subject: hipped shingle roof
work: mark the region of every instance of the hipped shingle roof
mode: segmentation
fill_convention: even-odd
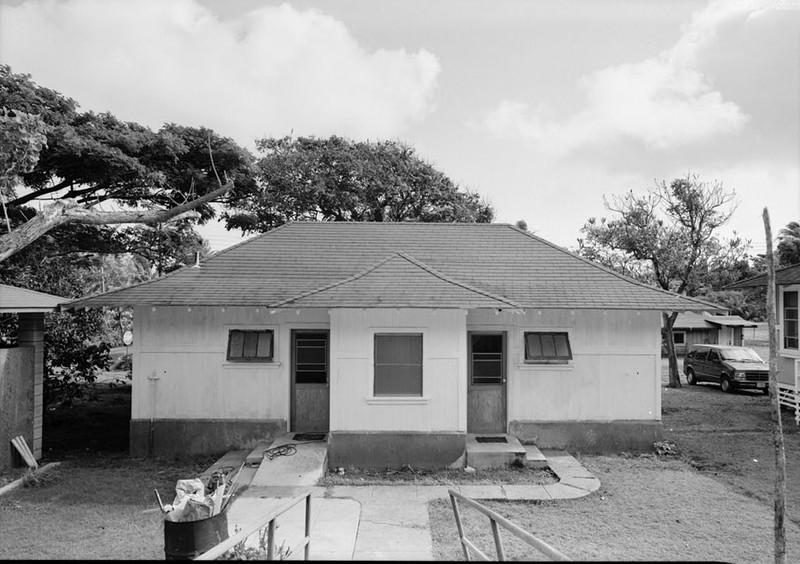
[[[524,308],[557,309],[626,309],[674,311],[697,311],[719,309],[714,304],[653,288],[604,268],[536,236],[506,224],[417,223],[296,222],[272,230],[207,258],[197,267],[186,267],[161,278],[118,291],[70,302],[67,307],[176,305],[298,307],[429,307],[496,308],[500,302]]]

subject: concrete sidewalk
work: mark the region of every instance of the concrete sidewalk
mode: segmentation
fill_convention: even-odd
[[[293,497],[308,491],[312,493],[310,559],[319,560],[433,560],[433,552],[427,504],[432,499],[447,498],[449,488],[476,500],[545,500],[572,499],[588,495],[600,488],[600,481],[565,451],[544,451],[547,462],[559,479],[559,483],[544,485],[381,486],[338,486],[334,487],[292,486],[286,483],[293,472],[283,475],[271,469],[269,475],[281,485],[265,485],[252,477],[266,472],[262,468],[250,472],[251,485],[235,499],[228,510],[229,531],[232,536],[236,530],[286,503]],[[300,503],[277,519],[276,546],[294,547],[303,537],[305,518],[305,503]],[[288,559],[303,559],[301,550],[289,555]],[[257,535],[252,535],[247,544],[257,546]],[[296,468],[293,475],[306,476],[307,472]],[[302,459],[311,460],[315,456],[305,455]]]

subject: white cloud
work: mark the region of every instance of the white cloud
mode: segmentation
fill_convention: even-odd
[[[738,132],[746,125],[748,117],[739,107],[713,88],[701,71],[699,58],[705,48],[714,41],[717,30],[724,23],[737,18],[744,18],[767,5],[762,1],[713,1],[704,9],[694,14],[690,22],[682,28],[680,37],[676,43],[651,59],[608,67],[583,77],[578,86],[586,92],[586,104],[584,108],[562,120],[553,118],[544,107],[534,108],[524,102],[504,100],[484,116],[483,126],[494,134],[519,136],[532,142],[542,151],[554,155],[563,155],[583,146],[594,145],[599,146],[623,139],[633,139],[657,150],[684,146],[720,135]]]
[[[316,10],[299,11],[288,5],[261,7],[235,19],[223,21],[193,0],[147,0],[141,1],[73,0],[66,2],[29,1],[15,6],[0,6],[0,58],[16,72],[30,73],[39,84],[51,87],[77,100],[85,110],[110,111],[125,120],[137,121],[156,128],[165,122],[209,126],[248,145],[257,137],[268,135],[301,134],[391,137],[432,111],[432,96],[440,69],[438,59],[428,51],[382,50],[368,51],[362,48],[341,22]]]

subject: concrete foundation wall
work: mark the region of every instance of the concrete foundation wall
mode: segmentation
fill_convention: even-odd
[[[343,467],[352,466],[377,469],[397,468],[409,463],[413,468],[445,468],[457,461],[463,455],[465,448],[465,433],[362,433],[331,432],[329,439],[328,461],[331,467]]]
[[[662,440],[663,427],[661,421],[599,421],[553,422],[511,421],[509,425],[511,435],[515,435],[521,442],[535,445],[541,448],[566,449],[573,453],[600,454],[611,454],[623,452],[652,452],[654,443]]]
[[[259,441],[271,442],[274,438],[286,432],[288,422],[284,419],[267,420],[205,419],[187,420],[183,419],[134,419],[130,425],[130,452],[132,456],[144,457],[150,456],[165,457],[220,453],[230,450],[249,449],[255,448]]]
[[[21,434],[32,449],[34,433],[34,347],[18,347],[0,349],[0,470],[21,463],[16,450],[10,442],[12,438]]]

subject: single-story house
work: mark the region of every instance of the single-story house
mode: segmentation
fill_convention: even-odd
[[[798,336],[798,297],[800,293],[800,263],[776,270],[776,304],[777,316],[776,323],[778,331],[778,371],[777,376],[780,402],[795,410],[795,421],[800,425],[800,342]],[[768,284],[766,275],[760,275],[733,284],[725,287],[732,290],[759,287],[764,287]]]
[[[217,452],[231,447],[244,448],[288,431],[327,431],[329,464],[379,467],[407,463],[421,467],[451,464],[463,453],[467,434],[509,434],[543,447],[573,448],[586,452],[650,449],[661,436],[660,324],[662,311],[709,311],[715,305],[653,288],[602,267],[527,232],[507,224],[298,222],[283,226],[222,251],[194,265],[132,287],[70,302],[67,309],[113,306],[134,307],[131,453]]]
[[[690,346],[696,344],[717,344],[743,346],[743,328],[757,327],[757,324],[746,320],[736,315],[730,315],[712,314],[708,312],[696,313],[679,313],[673,326],[673,335],[674,343],[677,354],[684,355]]]
[[[0,313],[18,314],[18,329],[15,347],[0,346],[0,470],[11,466],[20,459],[10,441],[17,436],[23,436],[37,461],[41,458],[42,446],[43,390],[44,358],[44,313],[58,310],[59,303],[63,303],[65,298],[31,290],[0,284]]]

